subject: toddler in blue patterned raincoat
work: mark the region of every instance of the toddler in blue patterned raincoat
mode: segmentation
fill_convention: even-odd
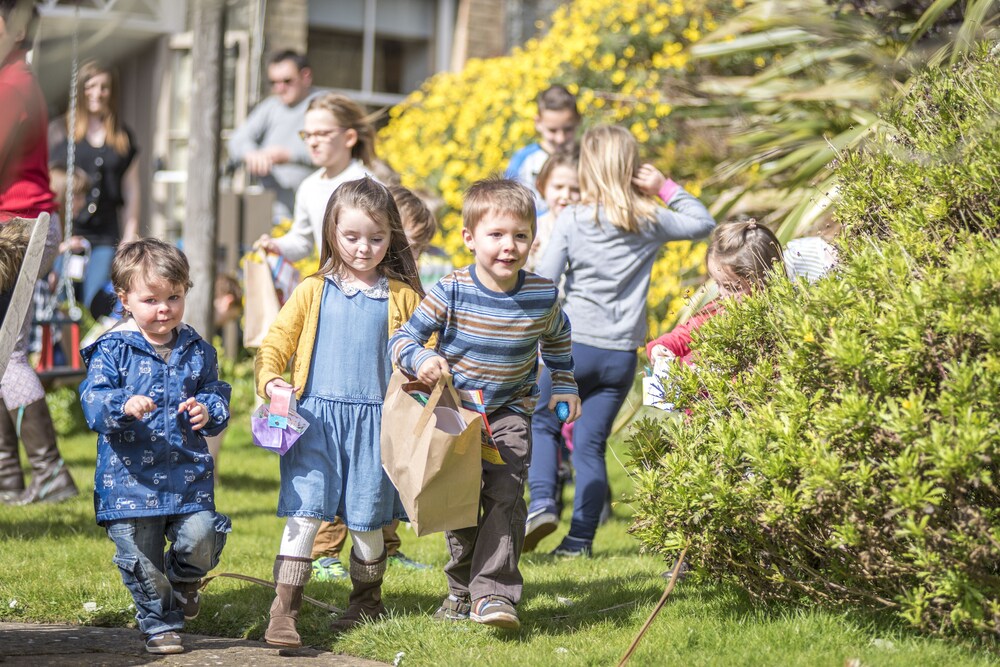
[[[116,546],[114,561],[135,602],[137,623],[146,637],[146,651],[156,654],[183,652],[177,630],[198,613],[200,579],[217,564],[231,526],[229,518],[214,511],[214,464],[204,436],[220,433],[228,423],[230,386],[218,379],[216,351],[182,320],[186,293],[191,285],[187,260],[179,249],[155,239],[144,239],[120,246],[112,266],[112,281],[127,315],[81,353],[89,371],[79,390],[88,426],[99,434],[94,496],[96,517]]]

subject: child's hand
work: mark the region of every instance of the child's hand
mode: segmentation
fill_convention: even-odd
[[[435,385],[439,379],[447,375],[451,371],[447,362],[444,358],[435,355],[422,363],[417,373],[417,379],[431,386]]]
[[[254,250],[261,250],[276,254],[280,254],[280,250],[278,246],[268,234],[263,234],[252,246]]]
[[[298,391],[298,388],[294,387],[282,378],[274,378],[273,380],[269,381],[265,387],[265,393],[269,399],[272,395],[273,388],[292,388],[293,393]]]
[[[651,196],[657,195],[667,179],[658,169],[651,164],[645,163],[640,168],[632,180],[633,185],[644,194]]]
[[[666,361],[671,361],[676,358],[675,354],[663,345],[655,345],[650,352],[650,360],[654,362],[654,363],[662,359]]]
[[[209,418],[209,414],[206,406],[198,401],[192,396],[178,406],[178,412],[187,412],[192,429],[196,431],[202,429],[207,425]]]
[[[153,412],[156,408],[155,402],[147,396],[143,395],[135,395],[128,399],[123,408],[125,414],[138,420],[142,420],[149,413]]]
[[[548,405],[549,411],[556,412],[557,403],[562,402],[568,403],[569,411],[569,415],[564,423],[571,423],[581,416],[581,402],[579,396],[575,394],[553,394],[550,398]]]

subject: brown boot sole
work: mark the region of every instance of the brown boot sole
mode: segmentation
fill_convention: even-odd
[[[269,639],[265,635],[264,640],[266,644],[286,648],[300,648],[302,645],[301,641],[295,643],[289,642],[285,642]]]

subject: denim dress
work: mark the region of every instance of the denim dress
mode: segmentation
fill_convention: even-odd
[[[280,461],[281,482],[277,516],[300,516],[332,521],[340,515],[350,530],[363,531],[376,530],[406,516],[396,490],[382,468],[380,452],[380,431],[383,401],[392,370],[387,352],[388,334],[388,282],[383,278],[376,286],[364,291],[340,286],[334,278],[327,278],[323,291],[317,334],[307,382],[297,408],[310,427]]]

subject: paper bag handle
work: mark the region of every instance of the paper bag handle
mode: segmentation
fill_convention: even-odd
[[[435,409],[438,405],[445,390],[449,389],[452,394],[455,394],[450,376],[445,375],[438,379],[430,396],[422,411],[414,430],[414,434],[420,434],[427,424]]]

